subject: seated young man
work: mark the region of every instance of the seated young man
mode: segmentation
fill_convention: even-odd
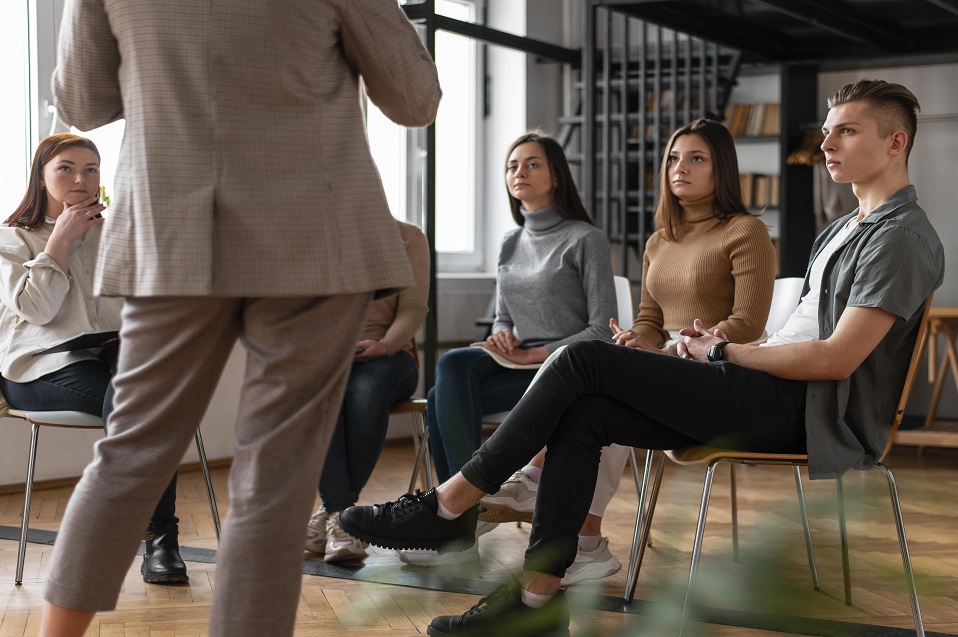
[[[852,184],[860,208],[830,225],[814,243],[802,301],[784,328],[764,341],[745,345],[729,344],[721,333],[709,334],[700,321],[685,331],[679,359],[597,341],[570,344],[460,472],[435,490],[381,505],[348,509],[340,515],[343,529],[365,541],[388,548],[468,547],[474,540],[478,500],[493,491],[538,449],[548,447],[521,580],[506,584],[461,617],[437,617],[428,629],[430,635],[488,634],[506,629],[510,635],[568,634],[568,611],[559,589],[561,576],[574,558],[578,531],[588,511],[601,448],[611,443],[663,450],[703,443],[731,449],[808,454],[810,478],[831,478],[872,465],[883,452],[926,299],[943,282],[943,248],[910,186],[906,163],[916,132],[918,101],[904,86],[863,79],[830,95],[822,148],[833,180]]]

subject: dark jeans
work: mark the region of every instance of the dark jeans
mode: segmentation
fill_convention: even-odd
[[[502,367],[480,348],[463,348],[450,351],[440,357],[437,364],[434,387],[427,394],[427,416],[430,446],[440,484],[459,471],[481,445],[483,415],[512,409],[529,386],[537,370],[518,370]]]
[[[337,512],[355,504],[361,491],[367,482],[381,453],[386,435],[390,409],[393,404],[410,396],[416,389],[418,382],[418,368],[412,356],[403,350],[393,356],[352,364],[343,402],[326,458],[319,485],[319,494],[327,511]]]
[[[115,345],[101,349],[98,360],[87,360],[78,362],[29,382],[19,383],[0,377],[0,391],[13,408],[26,410],[69,410],[102,416],[106,433],[106,424],[113,409],[113,388],[111,380],[116,371],[116,364],[119,347]],[[156,508],[151,520],[153,524],[176,524],[179,520],[175,517],[176,477],[175,473]]]
[[[595,486],[601,448],[613,443],[648,449],[672,449],[699,443],[740,450],[792,453],[805,453],[804,413],[806,382],[785,380],[729,363],[704,363],[593,341],[579,341],[568,346],[524,396],[503,423],[461,471],[469,482],[490,494],[499,489],[500,484],[545,446],[547,450],[525,562],[525,569],[562,576],[575,557],[578,532],[587,515]]]

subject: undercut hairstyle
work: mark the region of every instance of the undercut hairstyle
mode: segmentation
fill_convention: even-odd
[[[586,210],[580,199],[567,159],[559,143],[553,138],[543,131],[535,130],[522,135],[511,144],[506,154],[505,168],[507,172],[509,159],[514,149],[523,144],[533,142],[538,143],[543,149],[546,161],[553,177],[558,183],[555,194],[554,206],[559,215],[564,218],[584,221],[594,226],[596,224]],[[524,225],[525,219],[521,211],[521,202],[513,196],[506,185],[512,215],[515,222],[520,226]]]
[[[727,128],[718,121],[700,118],[681,126],[674,131],[667,143],[660,169],[659,180],[659,199],[655,214],[655,227],[663,231],[667,240],[676,242],[678,229],[684,222],[684,212],[679,199],[671,190],[669,180],[669,157],[676,140],[683,136],[693,134],[702,137],[709,147],[713,161],[714,195],[712,206],[714,218],[724,221],[738,214],[750,214],[742,199],[741,187],[737,156],[734,141]]]
[[[917,114],[920,110],[920,105],[914,94],[902,85],[881,80],[862,79],[854,83],[847,84],[827,98],[827,107],[831,108],[851,102],[861,101],[869,104],[877,119],[879,136],[883,139],[897,131],[904,131],[908,137],[905,155],[906,166],[913,146],[917,129]]]
[[[44,167],[55,157],[63,151],[72,147],[82,147],[91,151],[96,155],[98,163],[101,158],[96,145],[89,139],[69,133],[61,133],[46,137],[39,143],[34,156],[26,192],[21,202],[10,217],[4,221],[4,225],[33,230],[37,229],[44,225],[47,211],[47,194],[42,184]]]

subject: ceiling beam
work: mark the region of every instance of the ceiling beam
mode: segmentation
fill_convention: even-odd
[[[958,16],[958,2],[955,0],[925,0],[935,6],[945,11],[954,15]]]
[[[671,1],[657,2],[623,3],[619,6],[607,6],[608,9],[642,19],[654,24],[738,50],[756,55],[771,61],[778,61],[788,57],[790,46],[788,41],[759,32],[731,16],[724,20],[718,21],[715,15],[702,16],[690,11],[684,6],[677,7]],[[605,6],[610,3],[603,0],[589,0],[592,6]]]
[[[884,50],[893,50],[907,48],[909,43],[901,34],[884,28],[871,22],[850,16],[847,11],[815,2],[806,1],[798,2],[792,0],[751,0],[757,4],[763,5],[797,20],[803,21],[819,29],[852,39],[858,42]]]

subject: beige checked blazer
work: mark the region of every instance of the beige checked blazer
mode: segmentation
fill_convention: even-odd
[[[426,126],[434,119],[441,94],[435,65],[395,0],[67,0],[53,84],[60,119],[85,131],[125,117],[126,124],[109,218],[105,225],[97,269],[98,293],[126,296],[312,296],[410,286],[413,280],[396,224],[391,220],[378,172],[369,153],[359,101],[361,76],[368,96],[389,118],[405,126]]]

